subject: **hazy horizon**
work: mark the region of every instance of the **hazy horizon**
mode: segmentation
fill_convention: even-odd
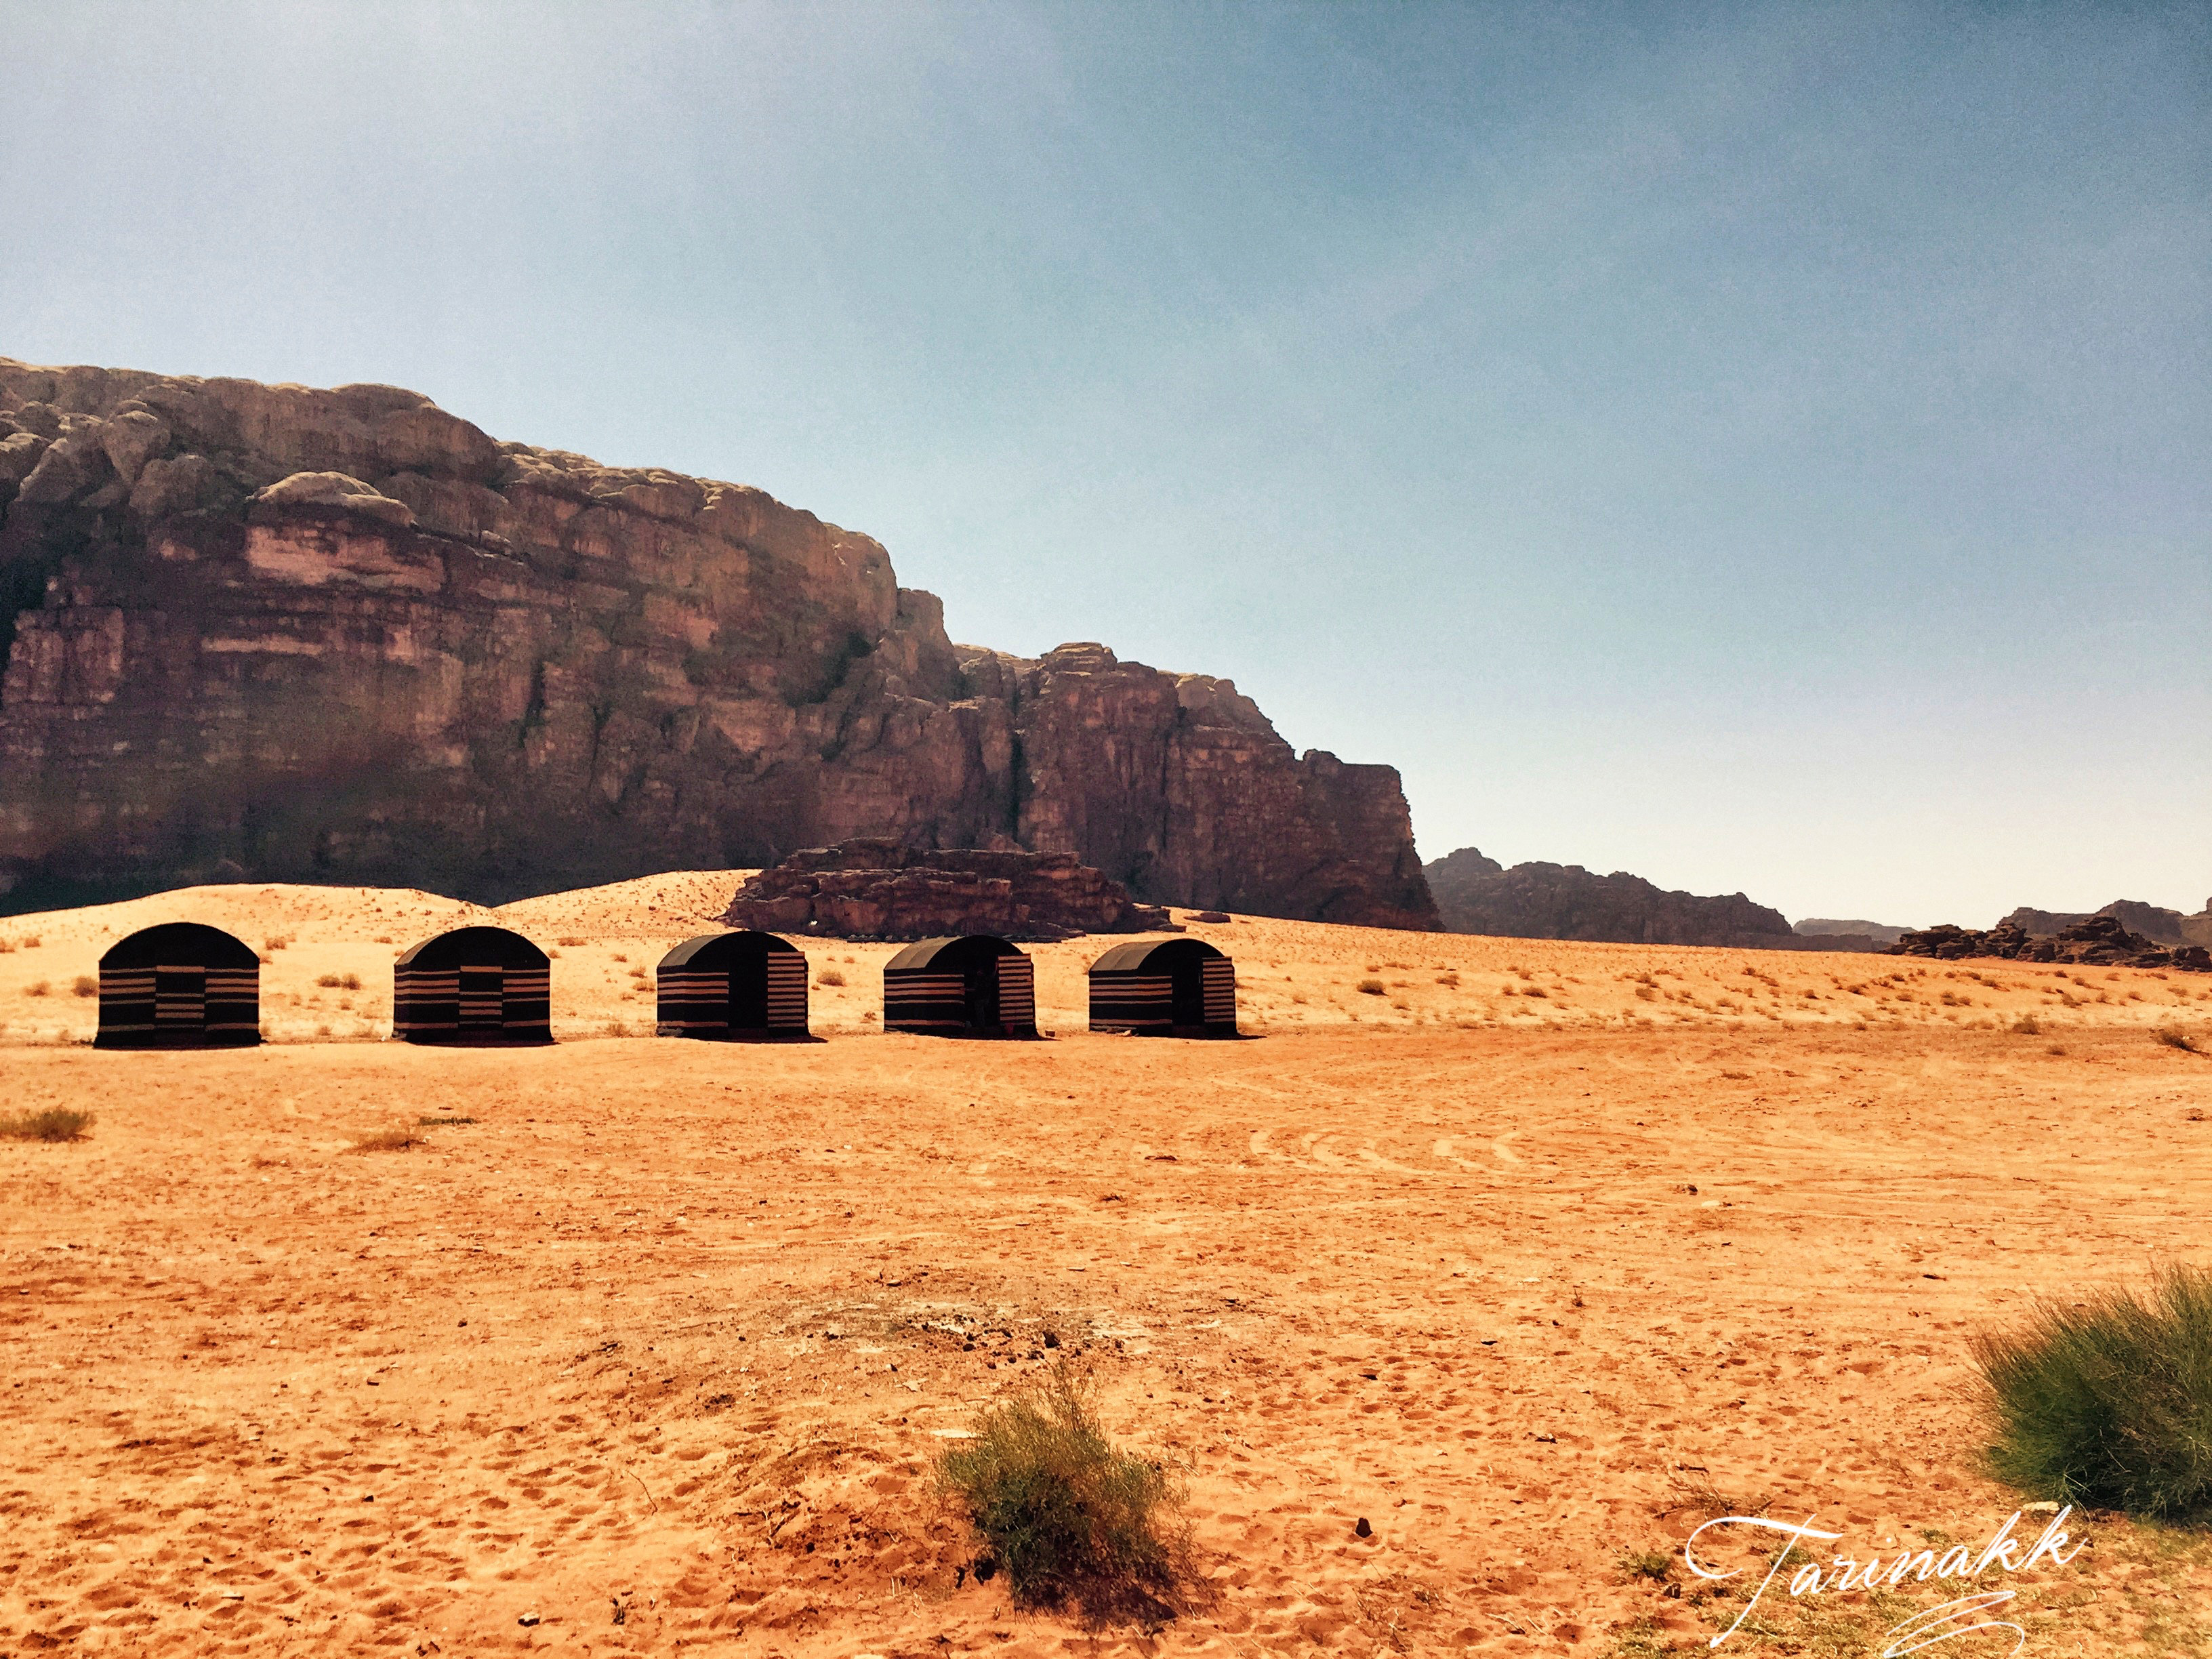
[[[2212,19],[2197,8],[1650,7],[935,6],[389,7],[368,28],[339,8],[0,4],[3,207],[20,254],[0,269],[0,355],[190,374],[410,386],[500,437],[747,482],[886,544],[902,581],[940,594],[954,638],[1034,655],[1066,639],[1102,639],[1126,659],[1234,678],[1293,744],[1401,769],[1425,861],[1463,846],[1753,899],[1790,915],[1984,926],[2016,906],[2086,912],[2122,897],[2197,911],[2212,881]]]

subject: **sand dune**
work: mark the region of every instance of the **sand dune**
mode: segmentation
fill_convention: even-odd
[[[1968,1334],[2046,1296],[2133,1279],[2154,1256],[2212,1255],[2212,1060],[2151,1042],[2152,1025],[2212,1028],[2211,987],[2179,975],[1424,936],[1245,919],[1195,931],[1237,955],[1254,1043],[1158,1043],[1083,1032],[1080,976],[1099,939],[1036,949],[1045,1044],[962,1044],[871,1032],[885,946],[811,945],[823,1045],[738,1048],[604,1035],[649,1025],[651,962],[720,908],[728,874],[663,878],[483,911],[422,893],[218,888],[0,924],[0,1066],[10,1105],[90,1104],[100,1121],[79,1145],[0,1144],[0,1652],[625,1652],[856,1653],[1695,1652],[1737,1610],[1630,1577],[1623,1552],[1672,1549],[1717,1496],[1816,1513],[1866,1552],[1894,1539],[1984,1539],[2015,1502],[1976,1474]],[[1100,1377],[1115,1431],[1183,1471],[1211,1603],[1164,1630],[1088,1632],[962,1576],[974,1549],[930,1492],[928,1461],[983,1405],[1038,1371],[1047,1330]],[[189,915],[264,944],[268,1048],[184,1056],[94,1052],[74,980],[131,928]],[[391,957],[422,933],[489,914],[560,951],[555,1048],[483,1053],[368,1042],[387,1022]],[[2014,1581],[2039,1651],[2203,1644],[2212,1548],[2096,1519],[2075,1566]],[[1838,1654],[1879,1651],[1840,1604],[1774,1601],[1771,1628]],[[416,1126],[414,1151],[356,1152],[359,1133]],[[1738,1634],[1723,1651],[1786,1650],[1784,1637]]]

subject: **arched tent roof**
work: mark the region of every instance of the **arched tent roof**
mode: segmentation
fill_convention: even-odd
[[[550,969],[550,959],[544,951],[519,933],[497,927],[479,925],[453,929],[416,944],[396,960],[395,968],[434,970],[466,967],[498,967],[507,969]]]
[[[736,930],[696,936],[675,946],[659,962],[659,971],[672,971],[685,969],[710,972],[726,966],[731,962],[757,954],[799,953],[798,947],[777,935],[756,930]]]
[[[884,972],[921,970],[935,968],[940,971],[961,971],[976,960],[1023,955],[1018,947],[1001,937],[988,935],[970,935],[927,939],[908,945],[885,963]]]
[[[258,957],[246,944],[222,929],[196,922],[173,922],[154,926],[132,933],[112,946],[101,957],[99,964],[103,970],[123,970],[197,963],[211,969],[258,969]]]
[[[1223,958],[1224,953],[1204,941],[1193,939],[1141,939],[1114,945],[1090,965],[1090,973],[1137,972],[1168,972],[1178,966],[1187,966],[1207,958]]]

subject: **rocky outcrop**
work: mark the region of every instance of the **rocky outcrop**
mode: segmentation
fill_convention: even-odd
[[[984,849],[914,850],[890,841],[863,838],[835,848],[802,851],[757,875],[738,889],[724,920],[730,926],[791,934],[882,940],[911,940],[985,933],[1024,941],[1056,941],[1091,933],[1180,932],[1164,908],[1133,902],[1126,890],[1069,854]]]
[[[1951,924],[1906,932],[1889,954],[1948,960],[1984,957],[2021,961],[2212,972],[2212,951],[2199,944],[2182,944],[2168,948],[2147,937],[2128,931],[2116,916],[2098,912],[2048,935],[2036,935],[2010,916],[1990,930],[1972,930]]]
[[[2030,935],[2055,935],[2063,929],[2087,921],[2093,913],[2054,913],[2022,906],[2010,913],[1997,924],[1999,927],[2017,927]]]
[[[1678,945],[1751,945],[1766,948],[1840,948],[1832,941],[1800,940],[1780,913],[1753,902],[1741,894],[1711,898],[1661,890],[1644,879],[1622,872],[1600,877],[1582,867],[1531,861],[1506,869],[1472,848],[1461,849],[1425,867],[1446,930],[1495,936]]]
[[[87,368],[42,369],[0,359],[0,881],[9,908],[104,897],[221,877],[416,884],[487,902],[675,867],[761,866],[792,851],[867,835],[917,848],[1010,846],[1074,855],[1147,901],[1400,927],[1435,924],[1395,771],[1293,751],[1229,682],[1128,665],[1088,644],[1027,660],[950,643],[935,598],[898,585],[882,547],[747,487],[496,441],[411,392],[366,385],[325,390]]]

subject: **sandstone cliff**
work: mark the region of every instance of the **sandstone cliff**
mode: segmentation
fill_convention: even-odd
[[[1664,890],[1626,872],[1599,876],[1582,867],[1531,861],[1507,869],[1469,847],[1425,866],[1446,931],[1508,937],[1790,949],[1871,948],[1871,940],[1855,946],[1798,937],[1780,913],[1750,902],[1742,893],[1712,898]]]
[[[920,848],[1006,846],[1074,854],[1146,900],[1360,924],[1434,926],[1395,771],[1294,750],[1228,682],[1127,665],[1089,644],[1030,661],[950,643],[936,599],[898,586],[883,547],[746,487],[495,441],[413,392],[369,385],[325,390],[88,368],[40,368],[0,359],[0,872],[13,909],[221,877],[416,884],[484,901],[670,868],[770,864],[793,849],[873,835]]]

